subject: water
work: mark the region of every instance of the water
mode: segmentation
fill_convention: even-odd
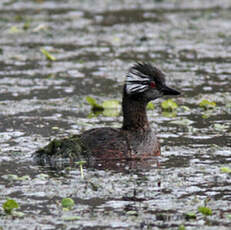
[[[231,67],[230,13],[231,5],[229,1],[132,1],[128,0],[114,1],[12,1],[5,0],[0,2],[0,112],[0,177],[0,206],[9,197],[16,200],[21,207],[17,210],[24,213],[24,218],[13,218],[1,212],[0,226],[5,229],[175,229],[182,225],[188,229],[230,229],[231,223],[231,180],[230,175],[221,171],[222,167],[231,167],[231,123],[230,119],[231,107],[230,84]],[[62,137],[94,127],[107,126],[120,126],[122,118],[101,116],[89,118],[90,108],[84,98],[89,95],[101,102],[108,99],[121,100],[121,91],[126,71],[136,61],[148,61],[160,67],[167,73],[168,84],[182,92],[181,96],[174,99],[180,107],[175,114],[163,114],[160,105],[161,100],[155,102],[155,111],[149,111],[149,121],[157,128],[162,147],[162,157],[145,162],[103,162],[94,168],[84,168],[84,178],[81,177],[79,166],[56,170],[34,164],[31,158],[32,153],[55,137]],[[76,203],[71,211],[63,211],[60,203],[63,197],[71,197]],[[216,107],[207,111],[198,105],[204,99],[216,102]],[[212,209],[212,216],[204,217],[197,208],[205,205]],[[52,63],[40,52],[41,48],[48,50],[57,60]],[[195,212],[196,219],[185,218],[188,212]],[[64,217],[79,216],[78,220],[66,221]]]

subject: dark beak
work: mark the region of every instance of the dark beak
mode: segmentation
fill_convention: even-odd
[[[164,95],[180,95],[180,92],[174,89],[170,88],[166,86],[163,86],[161,90],[162,91]]]

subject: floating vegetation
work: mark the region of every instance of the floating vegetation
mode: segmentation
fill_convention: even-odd
[[[227,167],[221,167],[220,170],[223,174],[224,173],[231,174],[231,168]]]
[[[154,110],[155,108],[154,104],[152,103],[154,102],[150,102],[148,103],[146,108],[148,109],[146,110]]]
[[[211,208],[204,206],[199,206],[198,209],[198,211],[202,214],[206,216],[212,215],[212,211]]]
[[[162,110],[167,111],[173,111],[177,109],[178,107],[177,103],[171,99],[170,99],[163,101],[161,104],[161,106]]]
[[[103,114],[104,116],[115,117],[113,116],[118,116],[120,112],[120,105],[118,100],[107,100],[102,103],[102,105],[97,103],[95,99],[87,95],[86,100],[91,107],[91,109],[95,116],[96,115]]]
[[[102,107],[105,109],[116,109],[120,108],[120,105],[118,100],[107,100],[102,103]]]
[[[35,161],[41,164],[45,164],[49,162],[59,162],[57,161],[63,162],[61,161],[66,159],[70,160],[73,162],[81,160],[83,157],[88,158],[88,152],[86,146],[83,146],[83,145],[78,135],[72,135],[74,136],[64,138],[62,139],[56,139],[52,140],[49,144],[42,148],[36,151],[33,155]]]
[[[49,53],[46,49],[42,48],[40,50],[49,61],[56,61],[57,60],[51,53],[50,55],[50,51]]]
[[[91,107],[92,111],[103,111],[104,110],[103,106],[97,103],[96,100],[92,97],[88,96],[87,95],[86,100]]]
[[[184,225],[180,225],[178,228],[178,230],[186,230],[185,226]]]
[[[85,229],[94,228],[109,229],[185,229],[228,230],[231,226],[230,198],[231,190],[231,166],[230,125],[231,105],[230,82],[231,69],[229,49],[231,42],[227,21],[230,17],[231,1],[189,1],[180,0],[169,9],[169,1],[160,0],[142,1],[142,9],[137,1],[100,1],[95,11],[92,1],[65,1],[65,6],[59,1],[49,1],[41,0],[27,1],[3,0],[1,6],[0,25],[2,29],[0,51],[1,75],[0,79],[1,87],[1,135],[0,160],[1,164],[0,187],[1,194],[0,229],[17,229],[21,228],[34,229]],[[103,126],[118,126],[122,119],[119,95],[126,68],[135,59],[140,62],[147,61],[163,67],[167,72],[166,82],[181,90],[182,94],[177,100],[173,98],[178,105],[177,109],[162,109],[161,102],[171,97],[148,104],[151,124],[157,124],[157,132],[162,146],[162,155],[156,159],[124,161],[118,162],[113,160],[88,162],[88,156],[77,155],[76,151],[85,152],[78,139],[70,136],[91,128]],[[44,166],[34,164],[31,153],[54,138],[58,139],[39,152],[39,156],[44,156]],[[85,99],[86,95],[96,99],[96,103],[103,107],[98,118]],[[20,208],[13,208],[8,214],[2,208],[8,197],[15,200]],[[61,202],[64,197],[74,199],[75,205],[70,209],[62,207]],[[213,216],[203,214],[197,210],[198,206],[211,207]],[[81,179],[81,168],[74,163],[83,159],[87,161],[82,167],[85,179]],[[44,49],[58,60],[53,61],[39,50]],[[217,104],[199,106],[204,99]],[[109,99],[119,99],[118,108],[113,102],[105,103]],[[211,202],[207,205],[201,200],[211,195]],[[59,163],[50,166],[46,164],[47,158]],[[19,211],[25,212],[26,218],[18,218]],[[172,26],[172,20],[166,20],[167,14],[170,18],[174,17],[174,23],[179,26]],[[184,13],[182,23],[182,6],[187,9]],[[94,119],[87,118],[90,111]],[[196,25],[197,30],[192,30],[192,26]],[[57,151],[58,157],[51,155]],[[56,49],[62,51],[56,54]],[[157,23],[160,18],[161,26]],[[155,34],[149,32],[154,30]]]
[[[163,111],[162,114],[164,117],[168,117],[171,118],[176,117],[177,113],[176,111],[172,112]]]
[[[114,109],[105,109],[101,114],[106,117],[115,117],[119,116],[120,112],[120,110]]]
[[[196,219],[196,213],[194,212],[189,212],[185,214],[185,218],[188,220],[191,219]]]
[[[67,221],[74,221],[79,220],[82,218],[79,216],[72,215],[74,216],[62,216],[62,220]]]
[[[103,114],[105,116],[118,116],[121,108],[120,104],[118,100],[107,100],[105,101],[101,104],[97,103],[97,102],[93,97],[89,96],[87,96],[86,99],[87,103],[91,106],[91,110],[95,113],[95,115]],[[176,116],[175,110],[179,107],[178,106],[172,99],[170,99],[163,101],[161,104],[162,110],[167,113],[174,113],[174,116]],[[154,110],[155,108],[155,106],[152,101],[147,104],[147,110]],[[190,110],[188,107],[184,106],[182,108],[187,111]],[[173,115],[171,114],[170,117],[173,117]],[[168,114],[165,115],[168,116]]]
[[[115,117],[119,115],[120,111],[120,104],[118,100],[107,100],[103,102],[102,105],[104,109],[103,114],[105,116],[111,117]]]
[[[75,204],[74,200],[70,198],[63,198],[61,202],[62,207],[66,210],[68,210],[72,209]]]
[[[208,101],[210,100],[203,99],[199,104],[199,106],[206,110],[208,109],[212,109],[212,108],[216,107],[216,103],[213,101]]]
[[[19,207],[18,203],[14,200],[12,199],[8,199],[7,201],[3,203],[2,207],[5,213],[10,214],[11,214],[13,210],[19,208]]]
[[[4,202],[2,206],[3,210],[4,210],[5,214],[10,215],[16,217],[24,217],[25,214],[24,213],[19,211],[16,211],[14,210],[19,208],[19,207],[18,203],[15,200],[11,199],[6,199],[8,200]]]

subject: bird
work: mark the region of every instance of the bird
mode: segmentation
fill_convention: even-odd
[[[82,134],[74,135],[60,139],[55,139],[44,147],[38,150],[33,154],[36,160],[43,164],[52,162],[58,159],[67,159],[71,162],[83,160],[91,161],[92,160],[105,160],[140,159],[144,159],[155,156],[160,156],[161,152],[161,148],[156,134],[150,126],[147,115],[146,108],[149,102],[170,94],[173,96],[180,95],[180,92],[175,89],[171,88],[166,85],[165,74],[158,68],[149,63],[139,62],[132,65],[127,73],[122,94],[122,106],[123,122],[121,128],[104,127],[91,129],[84,132]]]

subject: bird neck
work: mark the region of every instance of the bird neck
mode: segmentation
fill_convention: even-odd
[[[124,88],[124,90],[122,103],[123,119],[123,124],[122,129],[124,130],[139,131],[144,131],[149,130],[149,124],[147,116],[146,108],[147,102],[143,101],[141,97],[137,96],[136,97],[127,95]]]

